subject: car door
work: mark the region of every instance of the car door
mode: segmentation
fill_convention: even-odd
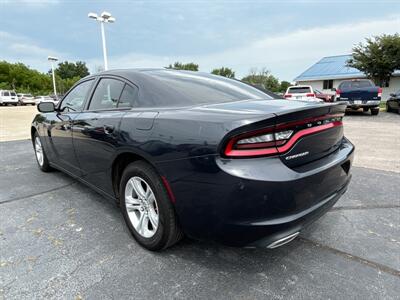
[[[85,101],[93,84],[94,78],[80,83],[73,88],[64,98],[56,112],[48,116],[47,135],[46,142],[48,147],[50,148],[49,155],[50,160],[60,167],[76,176],[80,176],[81,174],[77,158],[74,150],[72,138],[72,122],[76,116],[78,116],[81,110],[83,109]]]
[[[128,84],[124,81],[120,79],[111,77],[102,77],[98,81],[89,103],[84,111],[73,120],[73,136],[75,149],[83,174],[83,179],[89,183],[99,188],[109,194],[112,194],[111,174],[110,176],[112,159],[118,146],[119,132],[119,126],[121,119],[125,112],[131,108],[133,98],[129,97],[129,93],[137,93],[137,87]]]

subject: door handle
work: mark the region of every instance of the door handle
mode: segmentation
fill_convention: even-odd
[[[112,125],[105,125],[103,126],[105,134],[110,134],[114,132],[114,126]]]

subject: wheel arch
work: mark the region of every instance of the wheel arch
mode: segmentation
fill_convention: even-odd
[[[33,141],[34,134],[38,131],[36,127],[35,126],[31,126],[31,138]]]
[[[119,183],[123,172],[127,165],[133,162],[138,161],[143,161],[149,164],[155,169],[157,173],[159,173],[157,169],[153,163],[142,155],[136,153],[132,151],[124,151],[117,154],[112,163],[111,170],[111,175],[112,185],[116,200],[119,202]]]

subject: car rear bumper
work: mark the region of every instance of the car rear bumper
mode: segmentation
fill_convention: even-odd
[[[160,163],[158,166],[169,182],[176,199],[175,206],[179,219],[184,231],[188,236],[198,239],[209,239],[233,246],[268,246],[278,240],[301,231],[303,227],[312,222],[329,210],[346,190],[351,178],[350,169],[353,158],[354,147],[348,140],[344,139],[341,147],[333,153],[323,158],[294,169],[288,167],[277,157],[249,159],[225,159],[213,156],[206,156],[171,162]]]
[[[374,107],[379,106],[381,101],[379,100],[358,100],[360,101],[359,103],[355,101],[342,101],[346,103],[348,108],[353,108],[370,107]]]

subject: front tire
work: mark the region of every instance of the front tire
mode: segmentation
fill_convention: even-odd
[[[126,223],[131,233],[138,243],[149,250],[155,251],[167,248],[173,245],[183,238],[183,234],[179,226],[177,218],[170,198],[160,177],[152,166],[142,161],[137,161],[128,165],[123,172],[120,183],[120,207]]]
[[[364,107],[363,110],[363,112],[368,112],[369,108],[368,107]]]
[[[47,156],[43,147],[38,133],[36,131],[35,133],[32,140],[35,153],[35,155],[39,168],[44,172],[48,172],[52,170],[48,161]]]
[[[391,112],[391,109],[389,105],[388,104],[387,102],[386,104],[386,110],[387,112]]]
[[[378,115],[379,113],[379,108],[371,108],[371,115]]]

